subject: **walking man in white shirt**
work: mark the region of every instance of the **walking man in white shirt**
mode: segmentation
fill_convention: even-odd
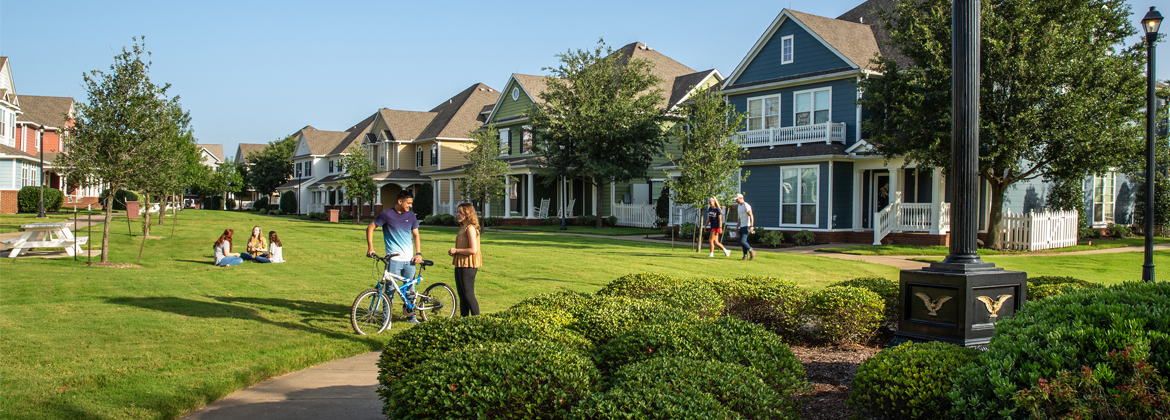
[[[752,207],[746,202],[742,194],[737,194],[734,199],[737,204],[738,218],[738,230],[739,242],[743,250],[743,256],[740,260],[754,260],[756,253],[749,244],[748,239],[749,235],[754,232],[754,215],[752,211]]]

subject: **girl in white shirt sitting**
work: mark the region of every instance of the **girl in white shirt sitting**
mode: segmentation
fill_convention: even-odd
[[[275,231],[270,231],[269,234],[269,250],[268,248],[269,259],[271,263],[281,263],[285,262],[282,256],[282,244]]]

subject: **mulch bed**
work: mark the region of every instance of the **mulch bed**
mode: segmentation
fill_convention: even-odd
[[[801,418],[810,420],[849,419],[854,410],[845,403],[851,391],[851,381],[861,363],[872,357],[880,350],[880,346],[805,347],[801,346],[791,346],[790,349],[806,369],[806,378],[812,387],[809,391],[797,396],[797,400],[801,402]]]
[[[134,264],[124,263],[97,263],[92,263],[88,265],[96,267],[113,268],[143,268],[143,266],[138,265]]]

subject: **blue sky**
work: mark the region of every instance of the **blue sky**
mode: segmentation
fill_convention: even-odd
[[[190,2],[118,1],[0,0],[0,54],[10,58],[18,95],[69,96],[85,102],[81,73],[110,67],[114,56],[136,36],[146,36],[146,47],[153,52],[152,81],[170,83],[192,115],[197,137],[204,143],[223,144],[228,155],[234,154],[238,143],[267,143],[309,125],[326,130],[344,130],[381,108],[425,111],[478,81],[500,90],[511,73],[546,74],[540,69],[556,65],[555,55],[571,49],[592,47],[600,36],[615,48],[638,40],[696,70],[716,68],[728,76],[783,7],[833,18],[860,4],[861,0],[800,2],[750,0],[723,4],[669,1],[512,2],[412,1],[297,1],[269,2],[204,0]],[[1170,44],[1163,43],[1157,62],[1159,79],[1170,79]],[[1132,3],[1135,26],[1152,3]],[[1170,16],[1170,7],[1158,0],[1161,12]]]

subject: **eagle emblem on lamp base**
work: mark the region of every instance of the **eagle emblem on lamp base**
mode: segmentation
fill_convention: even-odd
[[[989,314],[989,318],[997,318],[997,312],[1001,309],[1003,305],[1013,295],[1007,294],[1002,295],[998,295],[994,301],[988,296],[979,296],[976,298],[985,305]]]
[[[929,312],[928,315],[933,316],[938,316],[937,311],[946,302],[953,298],[950,296],[943,296],[936,299],[932,300],[930,296],[923,293],[915,293],[915,296],[919,297],[924,303]]]

